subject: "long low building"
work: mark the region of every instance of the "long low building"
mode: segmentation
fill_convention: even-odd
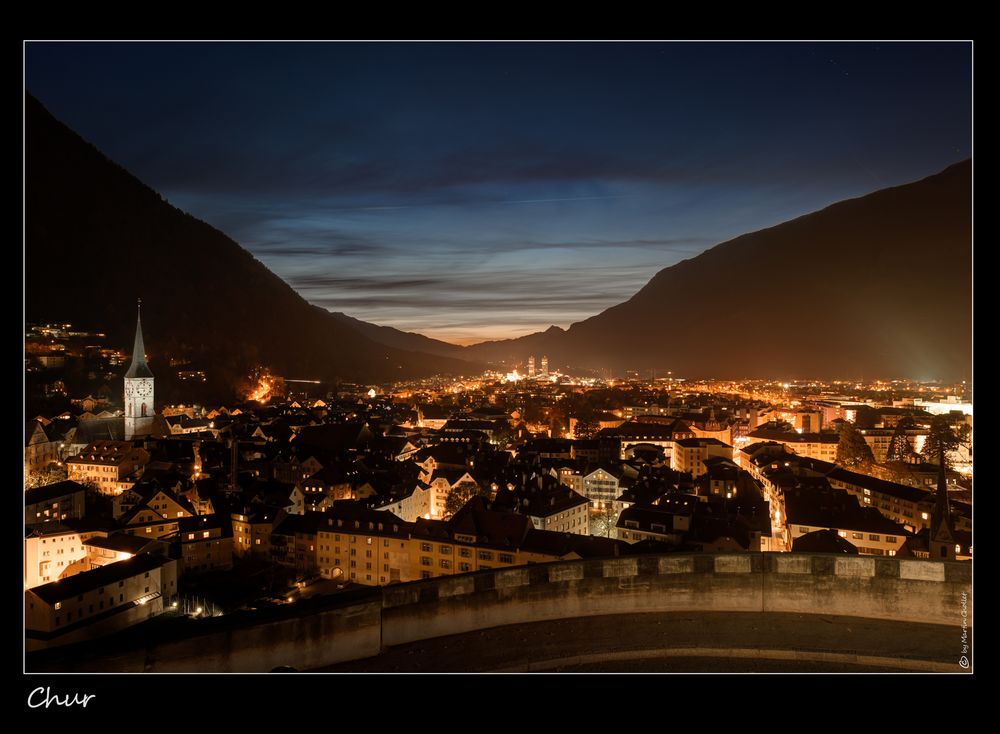
[[[62,645],[108,635],[158,615],[168,608],[177,595],[177,562],[163,555],[143,554],[25,591],[25,612],[26,644],[29,651]]]
[[[839,438],[837,433],[799,433],[795,431],[783,431],[767,429],[758,429],[749,433],[747,438],[752,442],[777,442],[785,445],[798,455],[832,462],[836,460]]]
[[[301,520],[294,533],[304,537],[315,536],[315,564],[322,577],[347,580],[366,585],[382,585],[480,570],[583,557],[617,556],[625,545],[615,540],[572,533],[536,529],[530,516],[521,513],[499,512],[488,508],[484,498],[474,498],[450,520],[419,519],[414,523],[408,523],[389,512],[356,507],[339,507],[325,513],[309,513]]]
[[[819,530],[832,530],[856,547],[860,554],[869,555],[894,556],[912,534],[902,525],[887,518],[875,509],[861,504],[858,499],[841,489],[817,489],[809,487],[789,489],[784,492],[786,519],[789,545],[793,547],[796,540],[800,537]]]

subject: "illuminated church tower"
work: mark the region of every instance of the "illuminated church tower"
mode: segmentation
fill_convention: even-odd
[[[131,440],[135,437],[151,434],[154,411],[154,377],[146,362],[143,338],[141,328],[141,300],[140,298],[136,333],[131,364],[124,379],[125,417],[125,440]]]

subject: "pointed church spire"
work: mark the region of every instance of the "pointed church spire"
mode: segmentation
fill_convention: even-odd
[[[953,519],[951,515],[947,492],[946,471],[943,445],[939,444],[938,448],[939,458],[939,464],[938,483],[929,536],[930,559],[955,560],[955,549],[956,539]]]
[[[137,326],[131,364],[125,377],[130,378],[152,378],[153,375],[146,362],[144,345],[141,327],[141,297],[137,305]]]

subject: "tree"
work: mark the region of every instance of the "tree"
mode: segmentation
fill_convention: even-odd
[[[60,463],[51,463],[43,469],[30,472],[24,476],[24,490],[45,486],[59,482],[67,479],[67,472],[65,466]]]
[[[903,418],[905,419],[900,420],[896,427],[887,450],[885,462],[905,461],[911,457],[914,453],[913,449],[906,434],[906,430],[912,426],[912,420]]]
[[[845,421],[841,424],[836,459],[836,463],[847,468],[865,467],[875,463],[874,456],[863,436],[853,423]]]
[[[617,522],[620,514],[619,506],[617,502],[609,501],[601,501],[596,510],[592,510],[590,514],[590,534],[595,536],[604,537],[613,537],[616,533]]]
[[[585,439],[592,438],[600,429],[599,423],[593,413],[591,413],[578,418],[574,428],[574,437],[577,439]]]
[[[929,433],[922,448],[921,455],[926,462],[933,464],[940,464],[943,459],[945,469],[949,468],[950,461],[948,456],[949,452],[956,450],[961,444],[961,439],[952,429],[947,416],[937,415],[931,421]]]
[[[445,500],[445,517],[451,517],[456,513],[472,499],[477,496],[489,497],[489,488],[484,488],[473,482],[461,482],[451,488]]]

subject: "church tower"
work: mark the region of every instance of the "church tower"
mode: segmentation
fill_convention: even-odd
[[[928,547],[930,560],[956,560],[956,541],[954,525],[947,494],[946,471],[943,446],[939,445],[939,474],[935,505],[931,518],[931,524],[928,535]]]
[[[138,305],[137,326],[131,364],[124,379],[125,425],[125,440],[131,440],[135,437],[151,434],[154,411],[154,377],[146,361],[141,325],[141,298]]]

